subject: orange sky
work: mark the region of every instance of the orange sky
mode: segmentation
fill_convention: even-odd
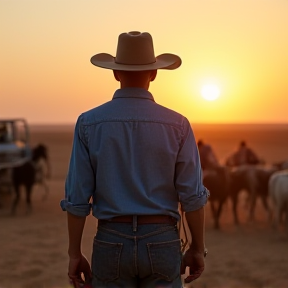
[[[0,0],[1,45],[0,52],[0,118],[25,117],[29,123],[74,123],[80,113],[110,100],[119,83],[113,79],[112,71],[98,68],[90,64],[90,57],[97,53],[104,52],[115,55],[118,34],[134,30],[151,32],[156,56],[168,52],[177,54],[182,58],[183,64],[179,69],[172,71],[159,70],[156,81],[151,84],[150,90],[154,95],[156,102],[182,113],[192,122],[207,123],[247,122],[262,123],[288,123],[288,0],[282,0],[138,0],[107,0],[103,1],[87,0]],[[200,94],[201,86],[205,83],[216,83],[222,91],[219,99],[211,102],[204,100]]]

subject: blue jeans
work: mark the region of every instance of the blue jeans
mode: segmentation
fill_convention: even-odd
[[[182,288],[180,271],[181,259],[182,257],[179,236],[177,226],[172,224],[152,224],[138,225],[136,231],[133,231],[132,224],[110,222],[98,225],[98,230],[94,239],[92,259],[92,267],[93,279],[92,284],[93,288],[169,288]]]

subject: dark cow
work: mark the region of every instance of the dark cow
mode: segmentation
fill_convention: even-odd
[[[263,205],[269,215],[271,214],[269,208],[267,201],[268,199],[268,186],[269,180],[271,176],[275,171],[275,167],[269,167],[250,165],[245,165],[233,168],[230,172],[230,181],[229,194],[232,200],[234,220],[235,224],[239,224],[238,213],[237,214],[238,199],[239,193],[244,189],[248,194],[249,206],[249,219],[254,221],[255,208],[257,197],[260,197]]]
[[[214,227],[219,230],[220,226],[219,221],[221,214],[223,205],[228,197],[229,179],[229,173],[228,168],[223,166],[219,166],[212,169],[206,170],[203,173],[203,183],[206,188],[210,191],[210,195],[209,199],[211,207],[212,214],[214,221]]]
[[[32,151],[32,160],[20,166],[13,168],[12,173],[12,182],[16,195],[14,201],[12,205],[12,214],[15,214],[16,210],[20,197],[20,187],[22,184],[25,188],[26,193],[27,213],[31,211],[31,194],[33,185],[37,183],[38,180],[37,177],[39,171],[38,166],[39,161],[43,158],[46,162],[49,168],[48,160],[48,156],[47,147],[42,144],[37,145]]]

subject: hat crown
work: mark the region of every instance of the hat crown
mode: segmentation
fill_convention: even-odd
[[[130,31],[132,32],[124,33],[120,34],[118,38],[117,52],[116,53],[115,63],[129,65],[144,65],[151,64],[156,62],[154,51],[152,36],[146,32],[142,33],[137,31]]]
[[[159,55],[155,58],[152,36],[147,32],[142,33],[137,31],[132,31],[127,33],[123,33],[118,36],[118,41],[116,55],[115,57],[107,53],[99,53],[92,56],[90,60],[93,65],[103,68],[108,69],[124,71],[141,71],[163,69],[173,70],[179,67],[182,62],[180,57],[174,54],[166,53]]]

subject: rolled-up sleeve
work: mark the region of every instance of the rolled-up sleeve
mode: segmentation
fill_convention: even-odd
[[[186,212],[198,210],[206,204],[209,196],[209,192],[207,188],[203,185],[202,176],[202,172],[199,154],[194,135],[191,127],[187,119],[185,122],[186,126],[184,130],[183,144],[180,150],[178,155],[177,160],[175,171],[175,185],[182,208],[182,210]]]
[[[95,189],[95,174],[91,165],[89,154],[87,139],[85,131],[85,127],[81,124],[82,114],[78,119],[75,127],[73,145],[70,161],[68,172],[65,184],[65,198],[60,203],[62,210],[78,216],[86,216],[90,214],[92,206],[90,202],[92,196]]]

